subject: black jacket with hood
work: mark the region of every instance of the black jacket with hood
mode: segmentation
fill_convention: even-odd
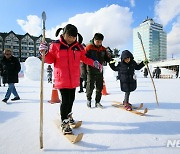
[[[118,75],[120,80],[120,86],[122,91],[125,92],[130,92],[134,91],[137,87],[137,83],[135,75],[135,70],[140,70],[143,66],[144,68],[144,64],[143,61],[139,64],[137,64],[134,60],[134,58],[131,52],[127,50],[126,50],[122,52],[121,57],[121,63],[120,61],[116,67],[115,64],[116,63],[109,64],[112,70],[117,71],[118,71]],[[129,63],[125,63],[124,60],[125,59],[127,58],[130,58],[130,62]]]

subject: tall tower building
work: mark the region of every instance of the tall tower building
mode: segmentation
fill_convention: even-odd
[[[167,37],[166,32],[163,31],[163,26],[160,24],[154,22],[153,19],[151,19],[147,17],[147,19],[142,22],[139,27],[133,29],[133,52],[135,60],[138,62],[142,61],[144,59],[144,55],[141,44],[137,34],[138,32],[142,35],[141,36],[146,54],[147,57],[149,61],[158,61],[163,60],[167,58]]]

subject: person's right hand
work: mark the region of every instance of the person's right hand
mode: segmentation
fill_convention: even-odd
[[[116,60],[115,59],[111,59],[109,63],[112,64],[116,62]]]
[[[44,50],[45,53],[47,53],[48,49],[47,43],[40,43],[39,50],[41,54]]]

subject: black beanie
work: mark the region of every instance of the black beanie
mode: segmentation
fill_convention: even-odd
[[[94,38],[94,39],[99,40],[103,40],[104,38],[103,34],[99,33],[95,33]]]

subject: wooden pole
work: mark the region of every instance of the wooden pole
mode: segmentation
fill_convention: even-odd
[[[145,64],[147,68],[149,74],[153,85],[155,96],[158,107],[159,106],[157,94],[155,85],[153,79],[152,75],[149,68],[148,64]],[[144,47],[140,33],[138,31],[138,37],[140,40],[143,51],[145,59],[147,59],[146,53]]]
[[[43,51],[42,54],[42,59],[41,68],[41,72],[40,87],[40,149],[44,148],[43,147],[43,87],[44,71],[44,65],[45,51]],[[43,21],[42,26],[43,27],[42,30],[43,34],[42,37],[42,42],[45,43],[45,25],[46,15],[44,11],[42,14],[42,23]]]

